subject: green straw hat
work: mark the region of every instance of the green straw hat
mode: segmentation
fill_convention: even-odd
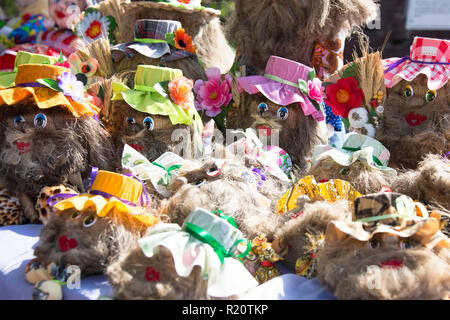
[[[24,64],[47,64],[54,65],[58,60],[57,58],[45,55],[31,53],[22,51],[18,51],[15,60],[14,71],[10,72],[0,72],[0,87],[7,88],[14,86],[15,79],[17,72],[17,67]]]
[[[148,65],[139,65],[135,75],[135,84],[133,89],[120,82],[112,82],[113,95],[112,100],[114,101],[123,100],[135,110],[153,115],[160,115],[169,117],[173,125],[182,124],[187,125],[191,125],[193,120],[202,122],[194,106],[193,92],[186,92],[187,95],[191,95],[191,99],[188,99],[188,103],[182,107],[174,102],[169,88],[172,81],[176,81],[182,78],[191,83],[190,91],[192,91],[193,85],[193,81],[184,77],[181,70],[163,67]]]

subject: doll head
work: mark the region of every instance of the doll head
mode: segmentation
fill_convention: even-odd
[[[130,69],[136,69],[138,65],[142,64],[147,65],[156,65],[183,70],[184,75],[189,78],[194,80],[206,78],[202,66],[198,63],[198,59],[196,55],[196,47],[192,42],[192,38],[182,27],[181,23],[177,21],[144,19],[136,21],[135,25],[133,42],[122,43],[111,47],[111,53],[115,66],[115,71],[120,71]]]
[[[197,50],[197,55],[204,65],[205,69],[212,67],[218,67],[224,74],[232,67],[234,59],[234,52],[232,48],[225,37],[220,19],[220,11],[209,8],[201,7],[201,1],[192,1],[188,4],[184,1],[153,1],[131,1],[125,2],[117,0],[106,0],[98,5],[98,9],[105,15],[110,15],[114,17],[118,25],[116,37],[119,43],[134,42],[133,34],[127,30],[139,20],[144,19],[164,20],[179,21],[187,33],[192,37],[192,41]],[[167,64],[166,67],[183,69],[179,66]],[[186,72],[185,76],[193,76]]]
[[[171,222],[181,224],[195,207],[202,207],[210,211],[219,210],[234,218],[239,228],[250,240],[262,234],[271,237],[276,227],[278,216],[273,214],[274,204],[271,197],[278,198],[284,190],[281,185],[277,185],[271,177],[263,177],[250,168],[232,160],[211,160],[206,162],[198,169],[182,170],[177,178],[169,186],[174,194],[166,202],[161,205],[163,213],[170,217]]]
[[[308,170],[308,174],[313,175],[318,181],[332,179],[341,179],[350,182],[356,189],[364,194],[378,192],[384,187],[389,186],[396,177],[397,173],[394,169],[388,167],[390,153],[381,143],[370,137],[355,133],[350,133],[346,137],[342,147],[337,147],[326,145],[316,145],[311,168]]]
[[[450,74],[450,67],[448,59],[448,52],[450,48],[450,41],[416,37],[411,48],[410,57],[390,59],[385,61],[385,75],[388,98],[385,103],[382,125],[376,137],[391,150],[393,165],[409,168],[416,168],[419,161],[428,153],[445,155],[450,148],[449,142],[450,132],[450,85],[448,81]]]
[[[237,109],[230,114],[227,124],[227,128],[252,128],[270,142],[278,133],[279,146],[283,149],[292,157],[294,164],[304,168],[306,164],[306,158],[312,151],[315,144],[323,140],[319,128],[319,124],[324,118],[320,105],[322,102],[321,83],[319,79],[315,78],[315,73],[313,69],[296,62],[279,57],[272,56],[268,62],[264,76],[253,76],[238,78],[238,90],[241,92]]]
[[[37,196],[43,186],[68,182],[82,190],[83,186],[81,180],[89,174],[90,166],[100,166],[107,169],[111,164],[112,154],[108,133],[93,117],[98,115],[99,109],[85,100],[83,95],[84,91],[82,84],[77,82],[75,77],[68,69],[51,65],[38,65],[26,64],[19,66],[15,80],[15,87],[0,90],[0,102],[2,110],[0,120],[2,128],[0,136],[2,148],[0,160],[0,169],[9,189],[15,193],[25,193],[32,197]],[[41,83],[51,84],[51,88]]]
[[[350,34],[353,29],[375,19],[377,12],[377,6],[374,1],[352,0],[322,0],[318,1],[314,0],[299,1],[285,0],[262,0],[255,3],[244,0],[238,0],[235,4],[235,9],[233,15],[227,22],[227,33],[230,40],[237,44],[238,56],[243,64],[254,70],[254,74],[261,74],[264,70],[267,61],[271,55],[281,56],[311,66],[315,44],[322,43],[339,38],[341,34],[345,35],[341,41],[345,41],[345,36]],[[334,47],[330,47],[332,53]]]
[[[327,228],[325,237],[326,245],[317,252],[317,267],[319,280],[340,299],[448,299],[450,291],[450,270],[449,239],[439,231],[439,220],[433,217],[415,217],[416,208],[411,199],[399,194],[391,193],[379,193],[358,198],[355,202],[355,221],[332,221]],[[425,209],[422,214],[428,216]]]
[[[110,262],[132,247],[139,237],[143,235],[148,227],[156,223],[157,219],[150,211],[149,203],[143,203],[143,188],[140,182],[128,176],[100,170],[94,177],[92,186],[88,194],[80,194],[64,195],[68,199],[60,201],[52,205],[56,210],[55,214],[51,215],[41,231],[39,242],[35,250],[35,255],[42,265],[46,266],[53,263],[64,268],[70,265],[77,265],[81,270],[83,275],[102,273]],[[54,195],[55,199],[61,195]]]
[[[179,141],[172,137],[176,129],[184,130],[186,135],[190,135],[190,130],[196,125],[199,118],[194,106],[193,81],[184,77],[181,70],[154,66],[139,65],[134,77],[134,91],[122,82],[113,82],[112,124],[112,135],[120,154],[124,144],[128,144],[144,155],[149,161],[153,161],[163,153],[173,149]],[[129,79],[132,79],[133,74],[129,74]]]
[[[122,259],[109,267],[107,273],[119,299],[148,299],[152,300],[169,299],[195,299],[230,298],[257,285],[256,281],[237,258],[248,255],[249,249],[249,243],[235,226],[234,221],[228,217],[221,217],[201,208],[195,208],[186,218],[182,225],[162,223],[155,226],[139,241],[139,246]],[[209,241],[212,237],[213,242]]]
[[[82,11],[86,8],[87,4],[85,0],[49,0],[49,15],[54,21],[59,28],[67,29],[71,29],[74,24],[75,20],[77,20]]]

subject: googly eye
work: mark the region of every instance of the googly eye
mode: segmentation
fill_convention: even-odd
[[[34,119],[34,126],[37,127],[44,128],[46,126],[47,122],[47,118],[44,114],[40,113],[36,115]]]
[[[72,213],[71,218],[71,219],[75,219],[79,217],[80,216],[80,212],[76,211]]]
[[[409,240],[410,239],[406,239],[400,242],[400,247],[402,250],[406,250],[409,249],[414,248],[414,244],[413,241]]]
[[[135,118],[131,117],[127,117],[129,118],[126,118],[126,122],[128,125],[132,125],[136,123],[136,122]]]
[[[14,126],[17,127],[22,123],[26,121],[25,120],[23,116],[16,116],[14,119]]]
[[[206,183],[206,179],[199,179],[201,180],[197,180],[195,183],[196,186],[200,186]]]
[[[219,175],[220,175],[221,171],[221,170],[215,163],[213,164],[212,164],[208,170],[207,175],[210,177],[215,177]]]
[[[286,107],[282,107],[280,108],[279,108],[277,113],[277,117],[283,120],[286,120],[288,117],[288,109]]]
[[[413,89],[411,85],[406,85],[403,91],[403,95],[408,98],[413,96],[414,94],[414,93]]]
[[[84,219],[83,224],[83,226],[88,228],[89,227],[90,227],[95,224],[96,220],[96,217],[92,216],[93,215],[89,215]]]
[[[257,108],[258,108],[258,111],[262,114],[268,110],[268,107],[266,103],[260,103]]]
[[[437,91],[435,90],[428,90],[425,96],[425,100],[426,102],[430,102],[436,99],[437,95]]]
[[[368,247],[372,249],[376,249],[380,247],[380,241],[377,239],[373,239],[368,242]]]
[[[150,117],[146,117],[145,119],[144,117],[143,123],[144,127],[148,130],[152,131],[154,127],[154,123],[152,118]]]

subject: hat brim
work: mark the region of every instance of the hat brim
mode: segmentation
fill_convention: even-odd
[[[385,73],[385,85],[387,88],[391,88],[400,82],[401,80],[412,81],[421,74],[427,75],[427,85],[429,90],[437,90],[443,87],[448,81],[450,77],[450,69],[448,66],[435,64],[425,64],[415,63],[409,60],[405,60],[405,61],[389,71]],[[387,69],[392,64],[398,62],[401,58],[384,59],[383,62],[384,68]]]
[[[370,166],[376,169],[381,170],[389,174],[394,175],[398,175],[395,169],[385,166],[381,166],[373,160],[373,149],[367,147],[357,151],[352,151],[341,149],[334,148],[328,145],[320,145],[315,147],[313,158],[313,166],[317,165],[319,161],[324,159],[331,158],[337,163],[342,166],[347,167],[351,165],[357,161],[361,161],[366,163]]]
[[[72,114],[72,115],[78,118],[84,115],[98,116],[100,109],[96,106],[86,101],[84,102],[80,102],[73,100],[69,97],[66,97],[62,92],[53,90],[48,88],[20,87],[0,90],[0,107],[6,105],[14,105],[29,97],[33,98],[36,105],[39,109],[47,109],[58,106],[65,106]]]
[[[358,241],[367,242],[376,234],[389,234],[394,235],[400,238],[405,238],[414,237],[419,240],[422,244],[430,249],[434,247],[440,248],[444,247],[448,248],[450,243],[447,237],[440,232],[438,219],[430,218],[426,219],[418,217],[411,217],[408,224],[407,218],[403,220],[400,226],[395,227],[385,224],[380,224],[371,232],[365,230],[363,222],[347,221],[333,221],[328,224],[326,231],[326,240],[327,244],[330,244],[344,241],[349,238],[352,238]],[[410,223],[410,221],[414,221],[414,223]]]
[[[192,122],[192,116],[187,110],[187,112],[179,106],[174,103],[168,98],[162,96],[158,93],[154,92],[147,92],[132,90],[120,83],[113,83],[113,90],[115,94],[112,99],[114,101],[120,100],[122,98],[129,106],[138,111],[154,115],[160,115],[169,117],[173,125],[179,124],[190,125]],[[195,109],[192,105],[191,109]]]
[[[0,72],[0,87],[3,88],[8,88],[12,86],[14,86],[15,76],[16,76],[16,72],[8,72],[4,71],[6,72]]]
[[[308,97],[305,97],[299,89],[287,84],[277,82],[263,76],[250,76],[248,77],[243,77],[238,79],[238,85],[240,90],[244,90],[251,95],[259,93],[263,94],[268,99],[274,103],[279,105],[286,106],[295,103],[299,103],[301,106],[303,111],[306,116],[314,114],[317,110],[310,101]]]
[[[122,213],[131,215],[138,220],[149,226],[156,224],[158,220],[154,215],[144,213],[142,208],[128,205],[118,199],[113,197],[109,199],[107,199],[101,196],[97,195],[84,194],[58,202],[54,206],[59,212],[73,208],[78,211],[82,211],[93,207],[98,217],[104,217],[114,209]]]
[[[170,46],[166,43],[150,43],[130,42],[119,44],[111,47],[111,52],[115,52],[119,51],[123,53],[129,60],[137,54],[140,54],[153,59],[158,59],[168,53],[170,54]],[[118,54],[115,62],[117,62],[121,58]]]

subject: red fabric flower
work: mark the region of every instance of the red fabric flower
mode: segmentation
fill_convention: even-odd
[[[361,88],[358,88],[359,84],[357,80],[351,76],[347,78],[339,79],[337,83],[327,86],[326,91],[327,97],[325,101],[327,105],[331,106],[334,114],[341,116],[348,119],[348,114],[351,109],[359,107],[362,105],[364,98],[364,94]]]

